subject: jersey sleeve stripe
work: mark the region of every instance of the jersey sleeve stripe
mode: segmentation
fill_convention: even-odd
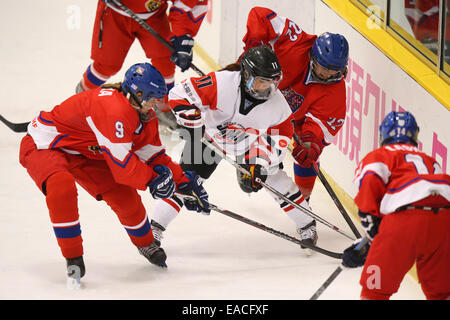
[[[330,132],[327,127],[323,124],[321,120],[317,118],[310,113],[307,113],[306,116],[316,123],[321,129],[324,135],[324,137],[326,144],[330,144],[334,139],[334,135],[330,133]]]
[[[365,165],[362,169],[361,172],[358,173],[354,180],[354,182],[358,187],[359,188],[361,184],[362,180],[368,172],[372,173],[380,177],[385,185],[388,183],[389,178],[391,175],[391,173],[387,165],[381,162],[376,162]]]

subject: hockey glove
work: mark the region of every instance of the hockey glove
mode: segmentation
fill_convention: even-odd
[[[308,134],[301,137],[301,143],[297,143],[292,152],[292,156],[297,162],[300,166],[308,168],[312,166],[313,163],[317,161],[322,151],[322,146],[321,148],[322,143],[314,135]]]
[[[185,173],[189,180],[190,181],[179,184],[178,189],[181,193],[194,196],[196,199],[196,201],[189,200],[187,199],[183,199],[184,204],[188,210],[200,212],[205,215],[209,215],[211,210],[209,208],[208,195],[202,184],[203,183],[200,177],[195,172],[191,171],[186,171]]]
[[[156,165],[153,169],[158,175],[157,177],[150,181],[147,185],[151,194],[154,199],[160,199],[167,198],[171,197],[174,193],[175,189],[175,185],[172,174],[171,170],[167,167],[162,165]]]
[[[172,110],[176,118],[178,124],[184,127],[191,128],[197,128],[203,126],[203,122],[202,115],[200,109],[193,105],[176,105]]]
[[[245,164],[241,166],[251,174],[245,174],[237,170],[237,173],[239,185],[242,190],[247,193],[255,192],[259,191],[263,186],[256,181],[257,177],[264,183],[267,178],[267,173],[266,169],[262,166],[258,164]]]
[[[344,250],[343,254],[342,263],[343,266],[349,268],[354,268],[359,267],[364,265],[370,246],[370,241],[365,236],[364,238],[356,240],[351,246]]]
[[[381,221],[381,218],[375,216],[369,213],[366,213],[359,210],[358,214],[360,218],[362,226],[364,229],[367,237],[372,241],[378,232],[379,225]]]
[[[194,45],[194,39],[188,34],[185,35],[172,37],[170,40],[174,49],[174,51],[171,56],[171,61],[181,68],[182,72],[186,71],[190,66],[193,58],[193,54],[192,49]]]

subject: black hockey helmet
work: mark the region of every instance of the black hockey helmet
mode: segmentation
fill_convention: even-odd
[[[245,84],[246,91],[253,97],[257,99],[266,100],[272,96],[276,90],[282,78],[282,73],[281,66],[273,50],[268,45],[259,45],[261,46],[251,48],[245,52],[241,58],[241,69]]]

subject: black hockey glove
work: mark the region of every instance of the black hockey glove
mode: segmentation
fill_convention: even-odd
[[[267,178],[267,173],[266,169],[262,166],[258,164],[243,164],[242,167],[247,170],[251,174],[245,174],[237,170],[237,174],[238,180],[239,185],[242,190],[247,193],[255,192],[259,191],[263,186],[256,181],[257,177],[264,183]]]
[[[152,169],[159,175],[150,181],[147,185],[151,194],[154,199],[158,199],[169,198],[174,194],[175,190],[175,182],[174,182],[171,170],[167,167],[162,165],[157,165]]]
[[[174,51],[171,56],[171,61],[180,67],[182,72],[186,71],[190,66],[193,58],[193,54],[192,50],[194,45],[194,39],[188,34],[185,35],[172,37],[170,40],[174,49]]]
[[[200,212],[203,214],[208,215],[210,214],[208,195],[202,184],[203,183],[200,177],[195,172],[191,171],[184,172],[190,181],[179,184],[178,189],[181,193],[194,196],[197,199],[194,201],[186,199],[187,198],[183,199],[184,204],[188,210]]]
[[[375,216],[369,213],[366,213],[359,210],[358,214],[360,218],[362,226],[364,229],[367,237],[372,241],[378,232],[379,225],[381,221],[381,218]]]
[[[349,268],[354,268],[359,267],[364,265],[370,246],[370,242],[368,238],[364,237],[364,238],[356,240],[351,246],[344,250],[343,254],[342,263],[343,266]]]

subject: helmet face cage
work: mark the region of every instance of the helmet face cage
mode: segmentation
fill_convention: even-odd
[[[347,68],[349,53],[349,46],[347,41],[344,36],[327,32],[322,34],[317,38],[312,47],[310,52],[311,58],[310,67],[313,80],[322,83],[332,83],[341,80],[344,75]],[[339,71],[334,75],[327,79],[323,79],[318,76],[315,71],[315,66],[317,64],[328,70]]]
[[[254,98],[260,100],[267,100],[275,93],[282,78],[282,74],[281,67],[276,56],[270,47],[262,44],[261,46],[249,49],[242,58],[241,63],[242,73],[245,84],[245,90]]]
[[[381,146],[389,144],[400,143],[407,143],[416,146],[418,145],[417,139],[418,135],[419,129],[414,117],[411,113],[407,112],[401,112],[391,111],[385,118],[379,127],[380,135],[380,144]]]

